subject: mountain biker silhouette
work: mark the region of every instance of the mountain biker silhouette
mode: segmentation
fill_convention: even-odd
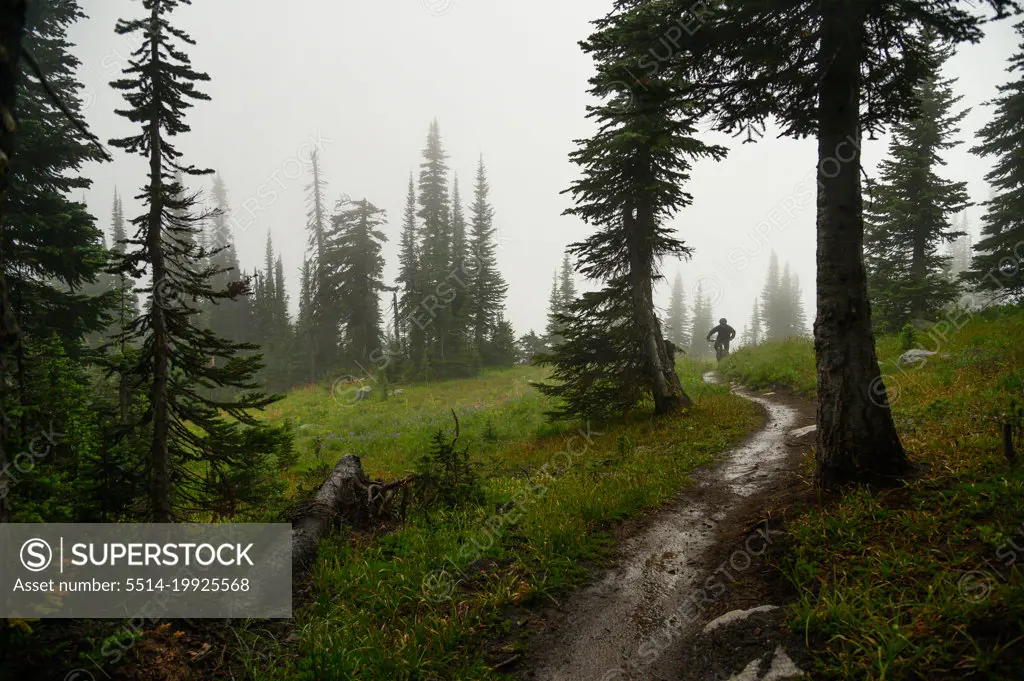
[[[735,329],[727,324],[727,318],[721,318],[718,325],[709,332],[706,339],[710,342],[712,335],[716,335],[714,346],[716,353],[716,359],[719,361],[729,353],[729,342],[734,339],[736,335]]]

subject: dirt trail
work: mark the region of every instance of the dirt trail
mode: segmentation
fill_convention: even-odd
[[[797,407],[739,389],[735,392],[763,406],[767,416],[766,425],[741,445],[728,452],[722,464],[695,473],[695,484],[683,490],[674,501],[643,522],[641,529],[623,541],[616,564],[589,586],[573,594],[558,609],[546,614],[553,624],[534,645],[528,678],[546,681],[642,681],[680,678],[679,670],[687,666],[684,642],[700,629],[688,603],[704,588],[708,560],[723,526],[737,520],[731,511],[753,497],[772,495],[774,486],[791,468],[792,449],[785,444],[786,435],[808,417]],[[713,373],[704,380],[715,381]]]

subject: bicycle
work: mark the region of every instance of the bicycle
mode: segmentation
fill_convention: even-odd
[[[724,357],[728,356],[729,350],[727,346],[723,343],[716,341],[712,343],[714,347],[716,356],[716,361],[720,363]]]

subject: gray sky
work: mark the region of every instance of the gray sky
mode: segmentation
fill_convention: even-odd
[[[389,212],[386,277],[395,277],[401,216],[410,171],[417,168],[431,118],[438,117],[451,168],[459,174],[464,203],[470,203],[476,160],[481,153],[488,168],[500,237],[498,262],[509,283],[508,314],[518,333],[543,329],[551,277],[566,244],[584,237],[590,230],[575,218],[561,216],[570,198],[559,194],[577,174],[567,157],[575,139],[587,136],[593,128],[584,117],[591,63],[576,45],[611,5],[610,0],[520,0],[515,3],[472,0],[292,0],[285,14],[276,0],[200,0],[179,12],[175,22],[199,43],[188,51],[196,69],[212,76],[201,89],[212,97],[187,113],[192,132],[175,141],[189,162],[220,171],[227,185],[236,225],[236,247],[244,269],[261,263],[268,228],[283,258],[294,309],[298,291],[298,271],[305,248],[305,194],[310,140],[320,140],[331,206],[342,194],[368,199]],[[798,189],[815,169],[815,142],[771,139],[771,130],[759,144],[742,144],[726,136],[711,136],[734,149],[726,161],[699,163],[689,186],[695,202],[674,221],[681,236],[696,250],[692,262],[664,264],[669,279],[680,269],[689,291],[700,280],[715,298],[715,312],[741,330],[762,284],[771,248],[800,275],[809,321],[813,319],[814,209]],[[87,122],[103,141],[135,132],[114,110],[125,104],[110,87],[133,45],[112,31],[118,17],[137,17],[142,4],[128,0],[85,0],[88,18],[72,30],[87,96]],[[983,44],[963,47],[946,67],[972,111],[962,126],[967,141],[991,114],[983,104],[1007,78],[1005,66],[1017,43],[1010,22],[993,25]],[[114,187],[124,196],[126,215],[137,216],[141,205],[135,200],[146,169],[143,160],[112,149],[116,162],[87,168],[95,183],[85,199],[107,233]],[[968,181],[972,200],[987,199],[987,163],[969,155],[964,145],[948,155],[947,177]],[[885,153],[886,139],[865,143],[865,166],[869,175]],[[976,232],[981,208],[968,211]]]

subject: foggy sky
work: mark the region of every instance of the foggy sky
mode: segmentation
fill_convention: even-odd
[[[499,237],[498,263],[510,285],[507,312],[518,334],[544,328],[551,277],[567,244],[585,237],[591,230],[575,218],[560,215],[570,204],[569,195],[560,195],[578,173],[568,159],[574,139],[589,136],[594,126],[584,118],[591,61],[576,44],[590,33],[589,23],[612,7],[610,0],[390,0],[293,0],[282,14],[281,3],[269,0],[197,0],[171,20],[199,43],[187,50],[196,69],[212,77],[199,88],[213,98],[186,113],[192,132],[175,140],[187,163],[218,170],[227,185],[236,231],[236,249],[245,270],[261,264],[268,229],[283,257],[293,312],[298,302],[298,272],[305,250],[305,190],[311,141],[319,141],[330,206],[343,195],[368,199],[389,213],[386,278],[391,284],[397,272],[397,249],[409,172],[417,171],[431,118],[438,118],[451,169],[459,175],[464,205],[470,203],[477,159],[482,154],[488,169]],[[688,297],[700,281],[714,298],[715,312],[741,331],[761,287],[772,248],[799,274],[810,324],[814,316],[814,203],[801,198],[801,182],[813,184],[816,142],[773,139],[771,128],[758,145],[725,136],[708,135],[733,150],[724,162],[699,162],[687,188],[695,202],[673,221],[681,237],[696,250],[691,262],[663,264],[667,279],[682,271]],[[104,142],[136,131],[112,111],[126,104],[107,84],[118,77],[133,44],[112,31],[117,19],[139,17],[142,3],[125,0],[87,0],[82,4],[90,17],[71,30],[86,89],[86,121]],[[985,103],[1008,78],[1004,68],[1017,43],[1010,21],[992,25],[982,44],[962,46],[946,68],[971,112],[962,124],[965,144],[947,154],[947,178],[967,181],[972,201],[987,200],[990,191],[982,178],[991,165],[966,153],[974,134],[992,115]],[[111,202],[115,187],[122,193],[127,217],[138,216],[146,166],[143,160],[111,148],[115,163],[91,165],[85,171],[95,182],[84,198],[109,238]],[[887,138],[864,145],[864,166],[870,177],[886,152]],[[980,225],[981,207],[968,210],[975,235]],[[194,188],[209,191],[209,178],[192,178]],[[667,304],[667,285],[659,293]]]

